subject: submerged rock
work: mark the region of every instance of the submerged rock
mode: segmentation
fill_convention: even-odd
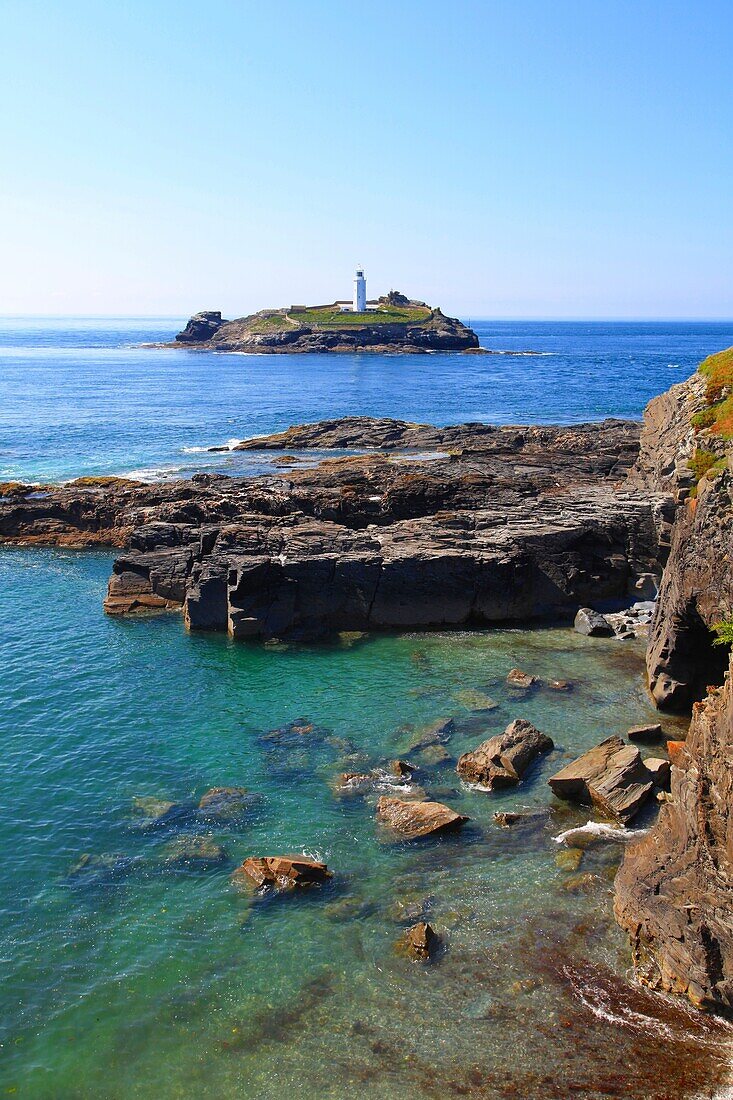
[[[574,686],[572,681],[561,679],[552,679],[547,682],[547,686],[550,690],[558,692],[568,692],[572,691]]]
[[[242,883],[261,891],[273,890],[280,893],[324,884],[333,878],[333,873],[325,863],[300,856],[276,856],[272,857],[249,857],[233,873],[232,877],[235,883]]]
[[[498,708],[499,704],[485,693],[475,689],[466,688],[455,692],[454,695],[457,701],[463,706],[470,710],[483,711],[490,711]]]
[[[467,816],[461,815],[442,803],[429,801],[408,801],[392,797],[382,796],[377,803],[377,817],[380,822],[405,839],[416,839],[428,836],[457,831],[469,820]]]
[[[189,805],[164,799],[154,796],[135,796],[132,801],[132,810],[143,819],[140,823],[140,828],[149,829],[163,828],[180,823],[187,816],[191,809]]]
[[[416,961],[427,962],[435,955],[441,945],[441,939],[428,922],[421,921],[409,929],[397,942],[395,946],[398,953],[403,954]]]
[[[654,780],[643,763],[638,749],[625,743],[620,737],[611,736],[548,779],[551,789],[558,797],[583,804],[593,804],[603,814],[625,825],[637,814],[652,793]]]
[[[574,872],[577,871],[582,861],[585,849],[577,847],[568,847],[557,853],[555,857],[555,863],[561,870]]]
[[[419,731],[419,736],[412,741],[407,751],[408,755],[432,746],[445,744],[450,740],[455,730],[455,722],[453,718],[439,720],[425,727]]]
[[[614,633],[613,628],[604,616],[590,608],[585,607],[578,610],[574,622],[574,628],[577,632],[587,636],[602,637],[612,637]]]
[[[239,819],[246,815],[252,805],[255,796],[251,795],[245,787],[218,787],[209,789],[201,798],[199,804],[199,815],[205,819],[226,822]]]
[[[462,755],[459,759],[457,767],[458,774],[466,781],[479,784],[489,790],[516,785],[536,758],[554,748],[553,741],[525,719],[517,719],[510,724],[503,733],[486,740],[474,750]]]
[[[84,853],[69,869],[66,876],[68,884],[78,887],[97,887],[113,885],[129,874],[135,865],[140,862],[137,858],[117,853],[92,854]]]
[[[206,870],[220,866],[227,861],[227,853],[225,848],[210,837],[200,836],[182,836],[172,841],[164,848],[162,858],[165,866],[174,869]]]

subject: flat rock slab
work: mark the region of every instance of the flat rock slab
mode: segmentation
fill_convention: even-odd
[[[457,766],[458,774],[466,781],[480,784],[490,790],[516,785],[529,767],[539,755],[554,749],[554,742],[525,719],[517,719],[508,726],[503,733],[489,739],[475,749],[461,756]]]
[[[259,890],[273,889],[279,892],[286,892],[299,888],[322,884],[327,882],[334,876],[325,863],[308,859],[304,857],[276,856],[272,857],[251,857],[245,860],[233,874],[233,878],[240,881],[244,880]]]
[[[416,839],[427,836],[457,831],[469,820],[467,816],[461,815],[442,803],[430,801],[408,801],[383,795],[378,801],[376,811],[378,820],[405,839]]]
[[[653,791],[653,777],[643,763],[638,749],[625,743],[619,736],[611,736],[565,767],[548,781],[555,795],[569,801],[594,805],[604,815],[625,825],[637,814]]]

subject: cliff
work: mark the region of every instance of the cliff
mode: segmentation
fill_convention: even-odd
[[[639,456],[629,483],[672,492],[676,503],[670,551],[663,575],[647,651],[650,690],[658,706],[679,710],[692,707],[692,719],[684,750],[673,758],[671,791],[651,832],[628,848],[616,881],[615,916],[631,937],[634,963],[640,980],[654,988],[686,994],[696,1006],[733,1009],[733,687],[731,658],[723,646],[714,646],[715,624],[733,617],[733,467],[729,404],[733,387],[730,351],[706,361],[696,376],[653,401],[647,409]]]
[[[391,295],[379,300],[369,312],[360,314],[339,311],[336,304],[311,307],[295,307],[262,311],[250,316],[230,321],[222,319],[220,312],[208,311],[194,315],[177,337],[174,345],[224,352],[282,353],[375,351],[380,352],[417,352],[478,350],[479,344],[476,333],[456,319],[445,316],[439,308],[430,308],[421,302],[409,301],[401,295]]]

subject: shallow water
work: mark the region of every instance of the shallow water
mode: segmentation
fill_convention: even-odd
[[[729,1079],[730,1033],[726,1025],[635,987],[628,979],[629,947],[611,918],[611,882],[621,848],[611,843],[589,847],[576,873],[558,867],[556,836],[587,818],[552,802],[545,780],[567,757],[654,715],[644,691],[641,645],[583,638],[566,629],[373,637],[320,647],[235,645],[222,636],[187,636],[177,614],[133,621],[108,620],[100,609],[112,558],[104,554],[0,550],[0,720],[3,811],[0,815],[0,1093],[44,1100],[166,1100],[177,1097],[441,1098],[704,1097]],[[733,342],[733,325],[474,323],[485,347],[543,352],[539,357],[228,356],[139,348],[142,341],[170,339],[176,321],[0,319],[0,478],[62,479],[82,474],[135,472],[146,477],[187,475],[202,469],[249,473],[271,469],[271,458],[202,451],[202,447],[327,416],[365,413],[425,421],[569,422],[612,415],[638,417],[647,399],[688,375],[702,356]],[[415,845],[388,843],[374,824],[374,798],[341,800],[332,792],[333,777],[402,755],[423,724],[452,716],[457,729],[446,748],[453,758],[521,715],[552,735],[558,747],[516,792],[489,795],[460,785],[452,761],[425,769],[421,782],[472,820],[460,837]],[[227,864],[203,873],[165,867],[167,845],[197,829],[190,816],[176,828],[145,832],[131,802],[141,794],[194,802],[212,785],[244,785],[261,797],[243,824],[212,831],[227,851]],[[324,858],[337,874],[328,889],[253,906],[230,886],[230,872],[245,856],[296,851]],[[429,968],[406,962],[392,950],[406,923],[423,913],[445,939],[443,956]],[[514,666],[576,682],[568,696],[543,688],[525,697],[505,687],[506,672]],[[553,814],[507,831],[492,823],[494,809],[553,806]],[[314,735],[267,738],[266,733],[302,716],[316,725]],[[85,853],[98,861],[69,874]]]
[[[643,685],[639,645],[583,638],[566,629],[374,637],[315,648],[233,644],[223,637],[187,635],[177,614],[127,622],[106,618],[99,608],[112,559],[102,554],[7,550],[0,552],[3,724],[0,896],[3,1091],[33,1098],[317,1097],[689,1097],[726,1076],[727,1027],[627,984],[627,942],[612,922],[610,884],[620,849],[603,844],[587,849],[576,874],[557,867],[554,835],[588,817],[557,805],[552,817],[503,831],[492,822],[493,810],[551,804],[546,779],[568,756],[653,715]],[[417,729],[435,719],[453,717],[458,728],[446,747],[453,758],[517,716],[526,716],[554,738],[557,748],[517,791],[492,795],[464,788],[450,763],[424,770],[425,785],[472,819],[461,836],[417,845],[387,843],[374,824],[373,799],[336,799],[330,786],[335,775],[402,755]],[[130,806],[134,795],[196,800],[210,785],[242,784],[263,797],[243,826],[213,831],[229,852],[226,866],[205,872],[173,872],[160,866],[165,847],[178,831],[142,832]],[[229,871],[247,855],[297,851],[322,857],[336,873],[332,887],[253,906],[230,886]],[[445,954],[429,967],[407,962],[392,951],[411,910],[420,907],[445,939]],[[574,692],[511,692],[503,678],[516,664],[544,678],[570,678]],[[82,853],[133,858],[118,874],[68,875]],[[317,725],[316,736],[264,740],[261,735],[301,715]]]

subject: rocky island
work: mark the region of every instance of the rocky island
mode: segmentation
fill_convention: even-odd
[[[730,643],[733,639],[733,446],[733,349],[707,360],[691,379],[651,402],[643,424],[615,420],[562,427],[429,426],[363,416],[300,426],[264,438],[241,441],[243,450],[358,449],[363,452],[252,479],[201,473],[189,480],[147,485],[119,478],[82,479],[61,487],[8,484],[0,487],[0,542],[19,545],[112,546],[118,549],[104,607],[112,615],[179,609],[191,630],[227,631],[234,639],[317,639],[339,631],[420,628],[442,629],[547,620],[571,622],[579,610],[583,631],[596,634],[597,612],[622,607],[659,589],[647,649],[649,688],[658,708],[693,714],[687,742],[669,742],[668,759],[640,763],[638,752],[619,738],[610,738],[553,777],[556,794],[587,799],[625,827],[642,802],[655,794],[662,811],[652,829],[628,847],[616,881],[616,917],[630,935],[637,974],[650,987],[686,994],[696,1006],[733,1009],[733,818],[730,762],[733,751],[733,706]],[[517,749],[514,729],[476,748],[486,771],[518,782],[522,775],[506,761],[529,753],[524,729]],[[215,347],[219,324],[201,343]]]
[[[193,316],[175,339],[173,347],[187,347],[224,352],[268,353],[343,352],[419,353],[440,351],[457,352],[480,352],[478,336],[467,326],[420,301],[412,301],[399,292],[393,292],[367,304],[362,312],[346,309],[338,302],[317,306],[295,306],[264,310],[235,320],[224,320],[219,311],[204,311]]]

